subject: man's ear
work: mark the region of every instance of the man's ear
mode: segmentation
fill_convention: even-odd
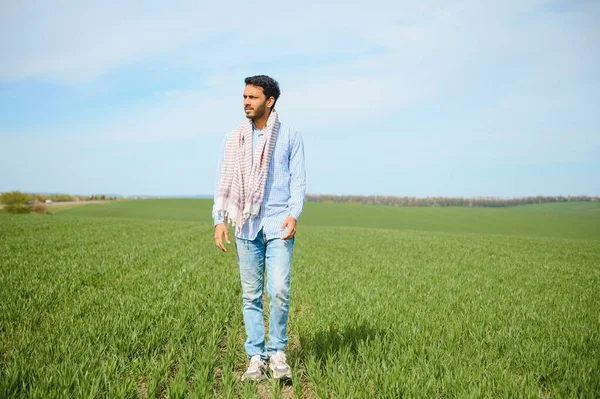
[[[268,99],[266,104],[268,108],[272,108],[275,102],[275,101],[274,97],[270,96],[272,97],[268,97],[270,98]]]

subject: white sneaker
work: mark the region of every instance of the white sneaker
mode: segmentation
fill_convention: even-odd
[[[260,355],[256,355],[251,358],[247,371],[242,375],[241,381],[258,381],[262,380],[266,378],[265,372],[266,370],[266,366],[265,362],[261,359]]]
[[[285,353],[281,351],[277,351],[277,353],[271,356],[269,360],[269,367],[272,372],[272,378],[279,380],[287,380],[292,379],[291,370],[287,362]]]

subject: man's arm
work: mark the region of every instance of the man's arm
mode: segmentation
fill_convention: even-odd
[[[215,228],[215,235],[214,237],[216,246],[224,252],[228,252],[223,242],[223,235],[227,243],[231,244],[229,237],[229,234],[227,226],[224,222],[223,216],[218,213],[216,208],[216,204],[220,183],[222,171],[225,149],[229,135],[226,135],[223,141],[220,154],[218,158],[216,173],[216,178],[214,192],[214,202],[212,211],[212,215]]]
[[[281,239],[288,239],[294,236],[296,223],[302,213],[305,200],[306,182],[304,151],[302,136],[299,132],[293,132],[291,139],[290,166],[289,164],[290,176],[290,198],[288,202],[289,206],[289,215],[284,222],[282,229],[288,228],[288,233]]]
[[[291,143],[290,164],[290,198],[289,202],[290,208],[290,216],[297,220],[298,220],[303,210],[305,200],[306,182],[305,162],[304,153],[304,147],[302,137],[299,132],[295,132],[292,137]]]

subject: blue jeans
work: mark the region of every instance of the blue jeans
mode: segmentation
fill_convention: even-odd
[[[264,360],[279,350],[284,351],[288,341],[287,330],[290,296],[290,273],[294,242],[294,237],[289,240],[274,239],[266,240],[262,229],[254,240],[248,240],[236,238],[236,248],[241,280],[243,305],[242,309],[247,337],[245,348],[249,358],[255,355],[260,355]],[[265,334],[263,308],[262,300],[263,296],[265,269],[265,261],[267,274],[267,291],[270,301],[269,332],[269,341],[265,346]]]

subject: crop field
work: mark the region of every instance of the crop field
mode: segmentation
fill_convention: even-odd
[[[293,384],[281,385],[270,379],[254,385],[239,382],[246,365],[240,284],[233,245],[225,255],[214,247],[210,200],[140,200],[88,205],[45,215],[0,215],[0,397],[61,398],[250,397],[389,398],[410,397],[600,397],[600,203],[545,204],[501,209],[465,208],[403,208],[365,205],[308,203],[299,222],[293,264],[288,359],[293,369]]]

